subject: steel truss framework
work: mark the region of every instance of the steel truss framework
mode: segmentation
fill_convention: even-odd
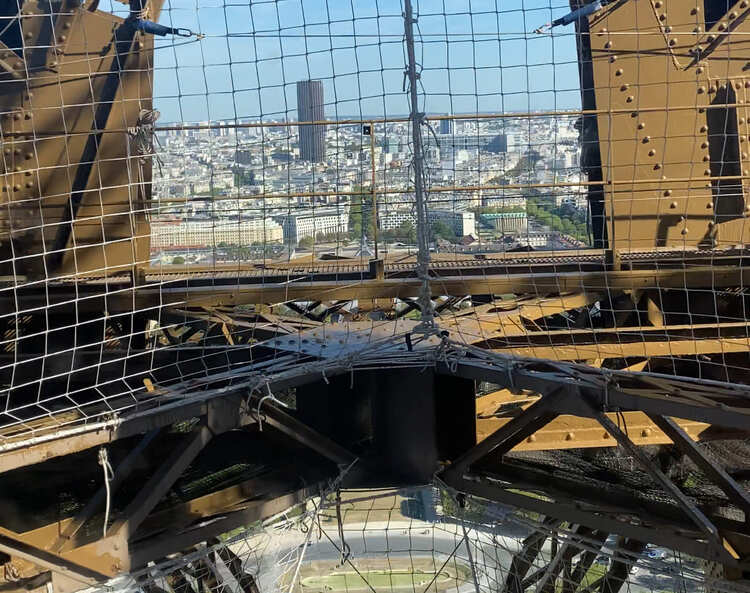
[[[261,429],[258,435],[276,431],[329,463],[318,464],[308,476],[311,485],[355,459],[355,455],[285,411],[267,395],[294,386],[331,381],[334,377],[352,374],[352,381],[371,366],[413,369],[416,376],[429,366],[438,374],[494,383],[515,393],[538,394],[536,401],[476,446],[463,452],[437,476],[453,490],[539,512],[552,520],[572,522],[592,532],[618,534],[635,542],[653,542],[730,566],[748,566],[748,530],[745,521],[720,516],[696,503],[671,481],[604,412],[642,411],[708,476],[741,513],[750,510],[749,494],[681,429],[680,421],[696,421],[745,432],[750,414],[750,392],[743,386],[645,373],[620,372],[581,365],[512,358],[450,341],[405,333],[334,358],[312,360],[304,355],[277,372],[253,365],[223,388],[205,391],[197,384],[157,395],[140,409],[124,411],[114,424],[77,428],[40,442],[22,442],[0,454],[2,468],[20,467],[118,441],[142,434],[117,466],[111,490],[117,490],[155,439],[160,428],[193,420],[193,428],[182,436],[108,528],[105,537],[91,538],[91,530],[83,529],[101,509],[105,496],[101,489],[75,517],[25,534],[3,529],[1,547],[9,555],[86,583],[143,565],[147,561],[209,539],[232,528],[279,511],[317,491],[317,485],[297,489],[284,471],[241,483],[159,512],[153,510],[209,441],[235,430]],[[561,477],[552,482],[532,467],[506,456],[513,446],[527,440],[560,414],[594,419],[608,435],[637,460],[671,500],[645,502],[623,493],[612,495]],[[410,341],[415,345],[412,351],[402,347]],[[263,387],[248,399],[256,387]]]

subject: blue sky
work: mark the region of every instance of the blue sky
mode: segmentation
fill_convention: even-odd
[[[402,90],[405,59],[401,0],[165,0],[160,22],[201,32],[207,37],[200,41],[156,37],[155,72],[155,107],[162,112],[162,121],[191,121],[259,117],[281,119],[296,117],[296,80],[315,77],[324,81],[328,117],[359,115],[382,116],[408,113],[407,97]],[[423,67],[422,80],[425,111],[465,113],[579,108],[579,98],[574,26],[555,28],[553,36],[530,33],[537,27],[569,11],[566,0],[413,0],[418,15],[417,58]]]

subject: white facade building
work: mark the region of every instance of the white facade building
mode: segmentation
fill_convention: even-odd
[[[476,236],[476,226],[474,213],[469,211],[437,210],[430,209],[428,212],[428,222],[431,225],[439,221],[445,224],[459,237],[471,234]],[[382,230],[393,230],[397,229],[405,222],[409,222],[416,226],[416,214],[412,208],[403,208],[379,213],[379,228]]]
[[[476,224],[474,212],[466,211],[440,210],[428,210],[428,219],[430,224],[440,221],[446,224],[456,235],[460,237],[468,235],[476,235]]]
[[[272,219],[255,218],[242,220],[222,219],[201,219],[169,221],[151,221],[151,248],[208,247],[214,247],[223,243],[229,245],[241,245],[248,246],[254,243],[278,243],[282,241],[283,235],[282,227]]]
[[[349,207],[341,208],[314,209],[281,215],[275,218],[282,225],[285,242],[296,245],[303,237],[315,237],[320,234],[347,233],[349,226]]]
[[[393,209],[383,212],[379,212],[378,220],[379,228],[384,231],[397,229],[405,222],[409,222],[415,226],[416,226],[416,216],[412,208],[404,208],[402,209]]]

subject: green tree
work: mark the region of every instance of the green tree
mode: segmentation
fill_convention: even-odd
[[[172,259],[172,264],[175,265],[182,265],[186,263],[185,258],[181,256],[177,256]]]
[[[312,249],[314,245],[314,239],[311,237],[302,237],[298,243],[298,247],[304,249]]]
[[[411,221],[403,221],[394,234],[396,237],[408,243],[415,243],[417,239],[416,227],[414,225]]]
[[[355,191],[359,191],[359,193],[351,197],[350,205],[349,226],[350,235],[355,239],[361,237],[364,229],[364,233],[369,238],[374,237],[376,221],[375,219],[372,196],[365,188],[360,187]]]
[[[441,239],[450,241],[455,239],[455,234],[444,222],[440,221],[436,221],[431,225],[432,235],[434,240]]]

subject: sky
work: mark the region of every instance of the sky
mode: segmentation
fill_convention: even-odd
[[[310,78],[323,79],[327,117],[402,115],[409,112],[408,99],[403,87],[406,60],[401,0],[165,0],[159,23],[198,31],[206,36],[200,41],[175,37],[155,38],[154,106],[162,112],[161,122],[239,119],[296,119],[296,81]],[[552,35],[536,35],[532,30],[570,11],[566,0],[413,0],[416,14],[417,60],[422,66],[420,95],[425,113],[466,113],[575,109],[580,107],[574,26],[554,28]],[[122,5],[111,0],[114,9],[122,12]]]

